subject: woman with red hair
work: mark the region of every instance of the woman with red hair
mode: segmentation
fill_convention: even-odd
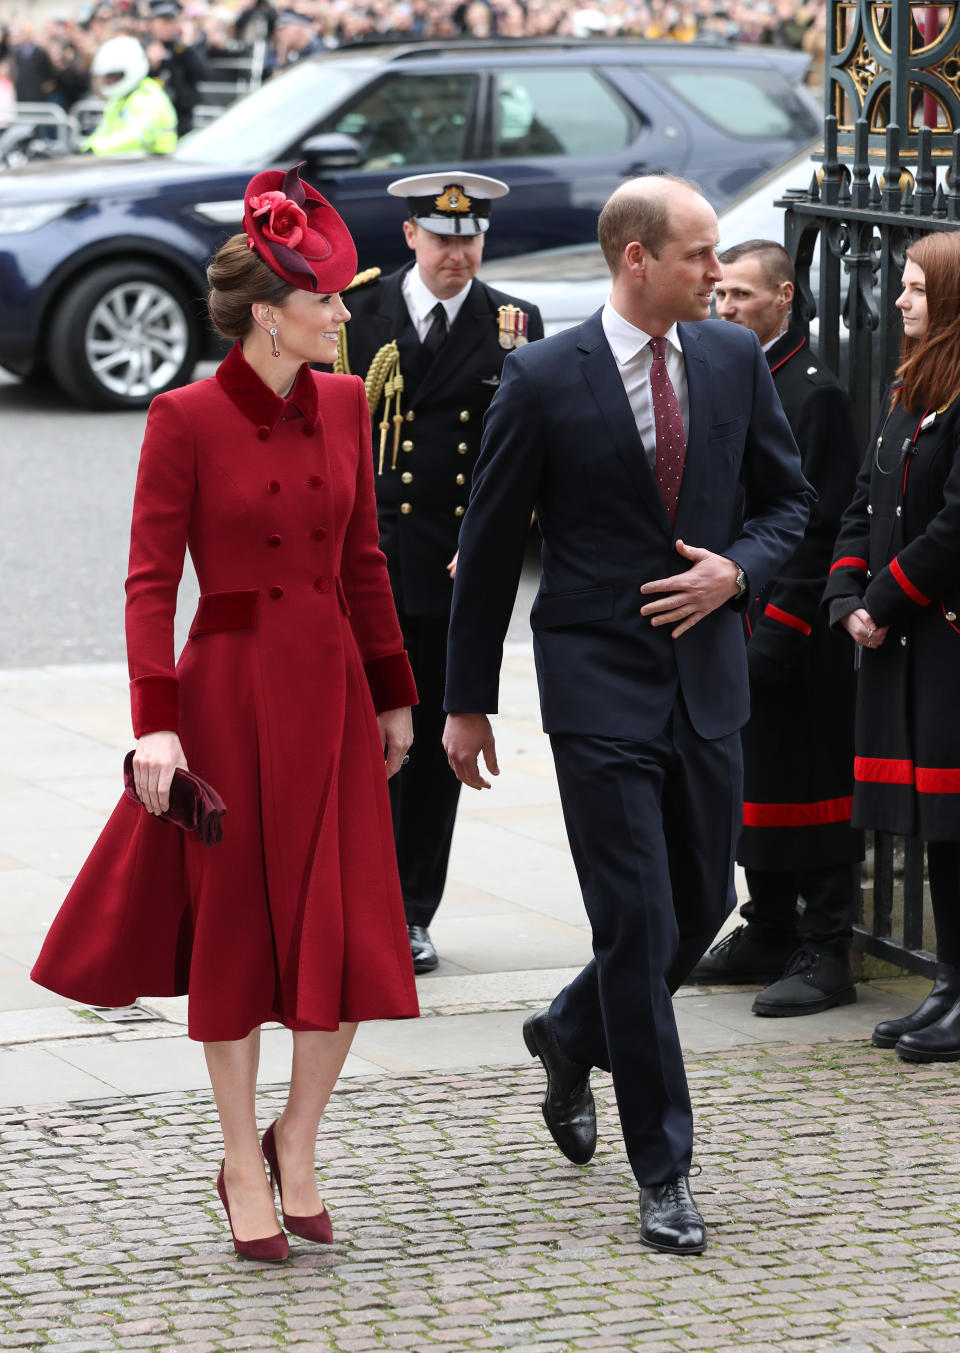
[[[216,1184],[241,1257],[281,1261],[289,1250],[273,1204],[276,1185],[287,1232],[321,1243],[332,1240],[332,1225],[316,1188],[314,1157],[319,1122],[360,1020],[413,1017],[418,1010],[392,834],[387,784],[412,741],[410,707],[417,698],[378,541],[368,403],[361,379],[312,371],[336,358],[339,325],[350,316],[339,296],[356,274],[356,248],[339,214],[293,170],[259,173],[245,190],[244,232],[226,241],[210,265],[208,307],[215,326],[235,343],[213,377],[156,397],[149,410],[133,510],[126,618],[134,734],[131,782],[55,920],[32,974],[38,983],[84,1003],[119,1006],[149,995],[189,994],[189,1035],[203,1043],[224,1136],[224,1161]],[[255,1111],[260,1025],[275,1020],[293,1030],[293,1067],[287,1106],[259,1140]],[[185,549],[191,552],[202,592],[187,644],[174,664],[174,614]],[[192,789],[206,813],[227,805],[222,830],[182,830],[204,822],[183,808]]]
[[[873,1032],[874,1045],[894,1048],[903,1059],[928,1062],[960,1060],[960,720],[957,713],[957,675],[960,670],[960,321],[960,233],[940,232],[919,238],[907,250],[898,305],[904,325],[901,362],[859,476],[855,497],[843,519],[825,597],[832,625],[843,625],[861,649],[856,715],[853,825],[926,840],[938,960],[933,988],[917,1010],[902,1019],[883,1021]]]

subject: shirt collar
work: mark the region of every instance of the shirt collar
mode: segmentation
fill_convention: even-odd
[[[216,372],[216,378],[227,395],[245,417],[258,426],[265,426],[272,430],[281,419],[288,401],[295,406],[312,428],[316,428],[319,416],[316,383],[309,365],[305,363],[299,368],[289,395],[286,399],[274,393],[260,378],[244,357],[241,344],[238,340],[230,350]]]
[[[447,315],[448,327],[452,325],[473,284],[472,278],[460,291],[450,298],[442,299],[433,294],[422,279],[418,265],[415,263],[403,276],[402,287],[405,298],[412,310],[417,323],[422,322],[433,310],[438,301],[443,305]]]
[[[601,318],[603,329],[609,345],[618,363],[622,367],[639,354],[649,343],[652,336],[623,318],[613,307],[612,301],[608,298],[604,305]],[[682,357],[682,348],[676,323],[674,323],[664,336]]]

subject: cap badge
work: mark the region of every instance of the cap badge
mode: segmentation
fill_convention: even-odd
[[[451,184],[445,186],[442,194],[435,199],[435,205],[437,210],[442,212],[449,211],[460,213],[470,212],[472,205],[471,199],[465,193],[461,185]]]
[[[506,305],[498,307],[498,342],[501,347],[507,350],[526,345],[528,341],[527,335],[528,319],[528,314],[518,307],[511,305]]]

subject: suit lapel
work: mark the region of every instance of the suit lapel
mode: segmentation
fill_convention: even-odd
[[[662,530],[670,532],[671,526],[645,452],[617,364],[604,335],[600,316],[598,312],[582,325],[578,346],[582,352],[581,369],[601,413],[619,459],[640,500]]]
[[[424,371],[416,393],[418,399],[425,399],[462,367],[473,350],[487,337],[495,333],[492,307],[483,285],[474,278],[471,288],[460,309],[445,342],[430,365]]]
[[[683,323],[677,326],[685,364],[689,412],[689,422],[684,469],[674,526],[677,537],[683,539],[685,519],[695,503],[706,467],[707,445],[709,373],[706,360],[702,350],[701,332],[697,323]]]

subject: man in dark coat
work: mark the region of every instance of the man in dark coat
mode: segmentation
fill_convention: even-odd
[[[154,0],[150,8],[150,42],[147,50],[151,60],[151,74],[161,81],[177,113],[177,136],[182,137],[193,128],[194,108],[200,100],[198,84],[208,78],[207,64],[200,47],[185,43],[182,37],[179,0]]]
[[[452,171],[397,180],[387,191],[406,200],[405,239],[416,257],[407,268],[381,279],[376,271],[349,291],[347,301],[352,317],[341,340],[341,361],[367,380],[373,422],[376,487],[382,547],[387,557],[396,604],[419,692],[409,764],[390,782],[398,860],[415,971],[436,969],[438,959],[428,929],[443,895],[460,787],[441,747],[447,634],[460,527],[468,499],[484,416],[497,387],[507,352],[543,335],[540,311],[477,280],[492,200],[509,191],[498,179]]]
[[[859,458],[850,400],[812,352],[803,330],[789,321],[794,291],[794,267],[788,253],[776,242],[753,239],[719,255],[725,274],[716,288],[718,317],[755,331],[765,351],[774,383],[801,453],[804,475],[819,494],[801,544],[780,573],[750,603],[745,618],[752,715],[743,732],[745,786],[744,827],[736,859],[745,869],[750,898],[740,910],[745,922],[711,950],[690,977],[695,982],[772,983],[754,1000],[754,1014],[775,1016],[810,1014],[856,1000],[848,956],[859,886],[857,861],[863,858],[862,834],[852,829],[854,672],[853,645],[845,635],[832,632],[819,605],[842,513],[852,498]]]
[[[776,574],[803,535],[811,493],[756,335],[707,318],[718,268],[716,215],[693,184],[660,175],[626,181],[601,211],[598,233],[613,280],[608,303],[582,324],[510,355],[488,415],[461,543],[450,628],[444,745],[463,782],[482,790],[478,756],[496,773],[495,739],[488,715],[497,709],[502,646],[516,594],[531,510],[535,508],[543,539],[541,585],[531,616],[544,727],[550,735],[567,832],[592,930],[594,958],[552,1002],[524,1023],[525,1044],[548,1073],[543,1115],[559,1150],[577,1164],[589,1162],[597,1142],[590,1069],[611,1070],[627,1154],[641,1190],[641,1240],[655,1249],[685,1254],[702,1252],[707,1234],[687,1182],[693,1144],[692,1110],[671,998],[734,905],[733,855],[741,823],[742,773],[739,732],[750,711],[740,609]]]

